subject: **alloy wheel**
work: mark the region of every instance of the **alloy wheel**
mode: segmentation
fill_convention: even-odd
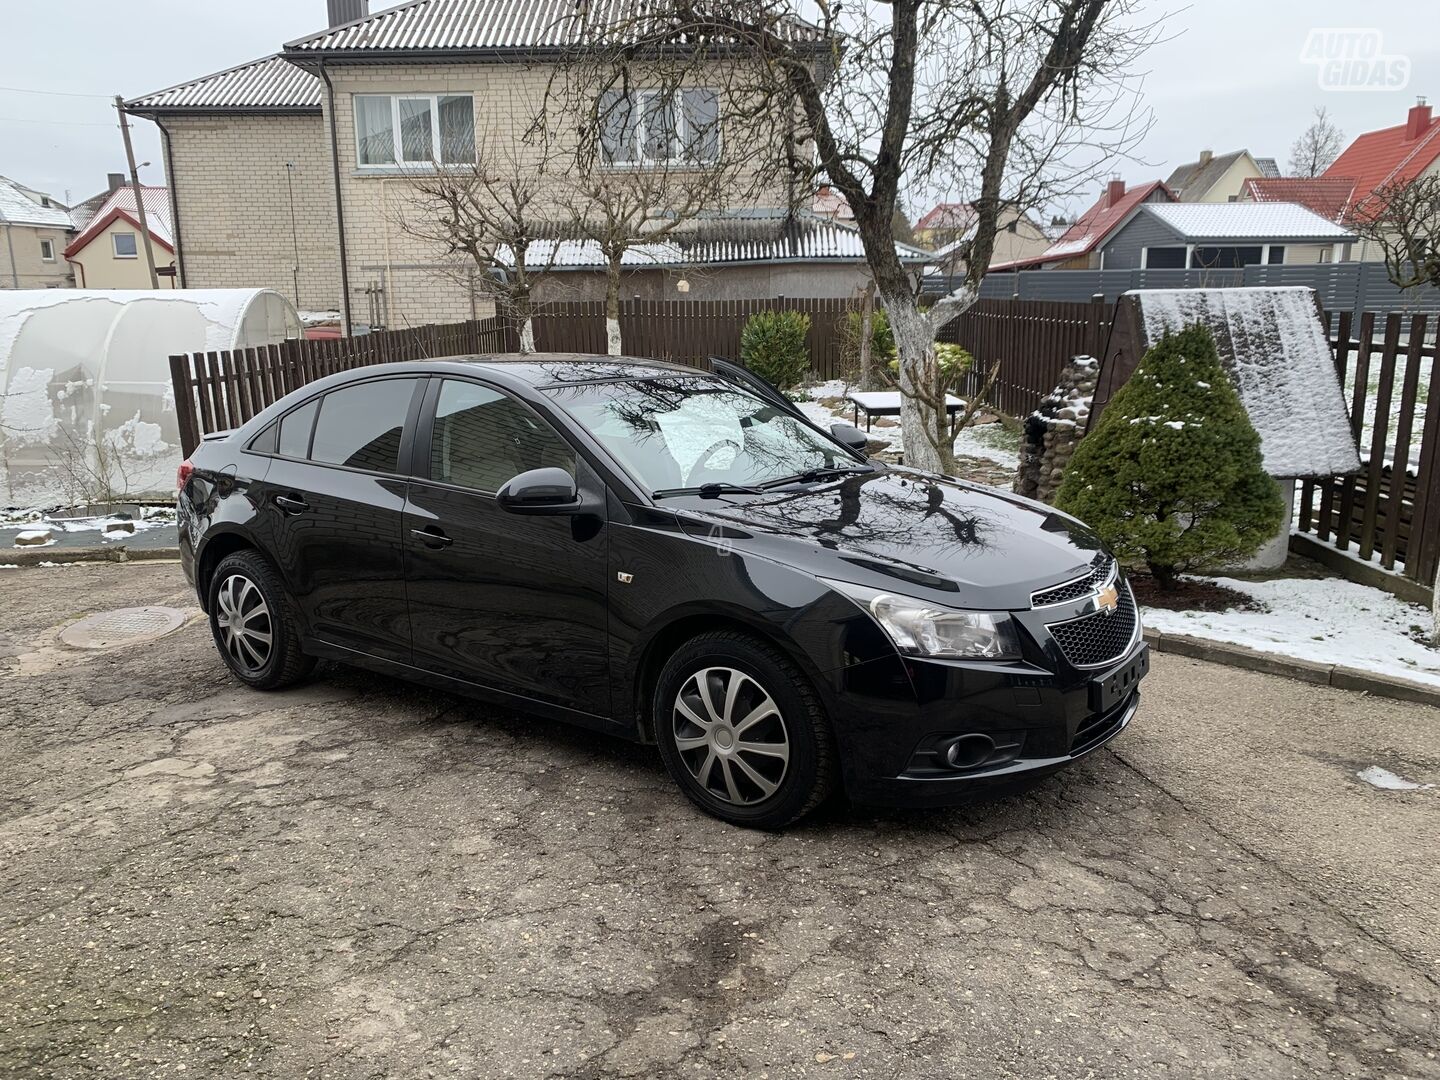
[[[248,578],[240,574],[232,574],[223,581],[218,591],[217,629],[222,645],[232,662],[248,673],[258,672],[265,667],[271,656],[274,629],[270,610],[258,587]]]
[[[753,677],[731,667],[706,667],[695,672],[681,686],[673,706],[674,743],[693,780],[711,796],[736,806],[762,802],[778,790],[789,768],[790,746],[784,721],[771,695]]]

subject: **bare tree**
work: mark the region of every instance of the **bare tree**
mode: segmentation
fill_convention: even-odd
[[[1440,175],[1430,174],[1402,183],[1394,183],[1379,188],[1358,206],[1352,218],[1352,227],[1361,238],[1376,245],[1383,254],[1390,280],[1400,289],[1416,288],[1426,284],[1440,288]]]
[[[1129,71],[1136,57],[1157,35],[1157,23],[1135,24],[1132,0],[908,0],[852,6],[815,0],[816,23],[800,20],[796,3],[785,0],[660,0],[638,15],[598,28],[593,44],[621,80],[662,78],[668,85],[721,85],[723,127],[768,117],[787,137],[755,145],[754,154],[778,146],[768,165],[775,174],[788,174],[791,191],[813,192],[822,179],[844,196],[854,212],[870,272],[898,343],[904,453],[909,464],[945,471],[953,466],[953,444],[934,347],[936,332],[975,301],[993,249],[1002,206],[1037,206],[1132,147],[1146,127]],[[919,304],[920,282],[906,267],[895,247],[893,225],[902,184],[907,190],[962,187],[976,208],[976,227],[961,256],[966,271],[959,288],[926,311]]]
[[[480,146],[474,164],[444,164],[433,161],[427,169],[410,172],[408,200],[398,213],[398,225],[406,234],[436,247],[453,277],[491,297],[501,312],[515,322],[521,353],[534,353],[534,296],[538,283],[553,270],[565,228],[556,206],[561,184],[545,162],[522,160],[514,147],[494,143]]]
[[[1344,147],[1344,134],[1328,115],[1326,108],[1321,107],[1314,110],[1312,122],[1292,145],[1289,166],[1290,175],[1300,177],[1315,177],[1326,171],[1339,155]]]

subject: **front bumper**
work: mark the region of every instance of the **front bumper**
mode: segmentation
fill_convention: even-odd
[[[1139,641],[1128,653],[1104,670],[1058,675],[1025,665],[942,662],[915,659],[879,660],[847,669],[832,706],[846,792],[853,801],[870,804],[917,807],[958,805],[1055,772],[1110,742],[1131,723],[1140,705],[1139,681],[1148,667],[1148,646]],[[1109,683],[1109,694],[1096,689]]]

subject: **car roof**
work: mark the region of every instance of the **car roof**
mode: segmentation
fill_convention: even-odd
[[[707,375],[712,373],[699,368],[654,360],[579,353],[536,353],[522,356],[508,355],[479,355],[438,358],[425,365],[452,367],[456,370],[497,375],[538,388],[584,382],[653,378],[668,375]]]

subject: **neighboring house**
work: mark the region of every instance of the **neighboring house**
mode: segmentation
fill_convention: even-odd
[[[1355,236],[1345,228],[1297,204],[1251,202],[1215,204],[1147,203],[1105,239],[1101,258],[1105,269],[1225,269],[1257,264],[1310,264],[1342,261]]]
[[[961,246],[975,234],[977,212],[971,203],[941,203],[922,216],[914,230],[916,243],[935,250],[934,264],[947,274],[955,271],[948,265]],[[1029,215],[1012,209],[1001,211],[990,267],[1039,256],[1053,243],[1042,226]]]
[[[1301,205],[1329,221],[1341,223],[1347,219],[1354,198],[1355,182],[1354,178],[1321,176],[1317,177],[1272,178],[1252,178],[1247,180],[1242,191],[1241,202],[1293,203]]]
[[[1422,98],[1409,110],[1404,124],[1365,133],[1357,137],[1324,173],[1320,179],[1348,178],[1354,181],[1354,191],[1349,210],[1351,216],[1364,208],[1380,189],[1409,183],[1419,177],[1440,174],[1440,119],[1434,118],[1432,107]],[[1367,242],[1358,246],[1357,257],[1365,261],[1381,261],[1384,256],[1377,246]]]
[[[413,176],[435,165],[473,162],[479,137],[485,151],[527,162],[530,149],[524,140],[559,59],[586,39],[574,0],[417,0],[370,15],[354,1],[330,6],[358,10],[362,16],[286,45],[282,53],[132,100],[126,111],[155,120],[164,135],[182,282],[188,287],[267,286],[291,295],[300,309],[343,309],[352,322],[402,326],[472,317],[489,311],[484,292],[454,259],[402,229]],[[650,270],[628,261],[626,293],[651,292],[657,280],[686,281],[689,298],[767,296],[779,290],[808,295],[846,295],[866,276],[857,234],[836,205],[828,216],[794,214],[786,236],[772,207],[786,206],[789,192],[777,188],[766,205],[730,208],[756,212],[773,235],[736,245],[733,257],[700,259],[696,253],[713,247],[681,243],[666,251],[698,259],[693,265]],[[626,168],[644,168],[656,141],[606,135],[607,160]],[[686,87],[677,93],[674,112],[685,125],[715,107],[713,90]],[[583,266],[562,276],[579,295],[594,294]],[[637,0],[619,0],[604,10],[626,13]],[[675,134],[676,154],[694,143]],[[713,144],[721,154],[729,141],[721,131]]]
[[[1258,157],[1254,159],[1256,165],[1261,171],[1263,178],[1273,179],[1280,178],[1282,175],[1280,168],[1276,159],[1268,157]]]
[[[0,289],[32,289],[74,287],[74,278],[62,255],[73,231],[73,224],[67,208],[47,194],[27,187],[0,175],[0,228],[4,235],[0,239]]]
[[[1217,156],[1209,149],[1201,151],[1198,160],[1176,167],[1164,183],[1179,201],[1190,203],[1221,203],[1238,201],[1246,180],[1270,175],[1247,150],[1239,150]],[[1273,159],[1264,159],[1270,168],[1278,175]]]
[[[141,207],[149,230],[159,288],[177,288],[171,208],[168,188],[143,185],[138,202],[134,188],[126,185],[109,192],[65,250],[64,257],[74,268],[77,287],[88,289],[131,289],[148,290],[152,288],[140,219]]]
[[[828,220],[849,223],[854,222],[854,213],[845,197],[829,185],[821,185],[818,190],[813,201],[812,209],[815,214]]]
[[[1039,254],[1006,263],[992,263],[990,270],[1051,269],[1104,269],[1104,246],[1108,237],[1138,212],[1142,205],[1177,201],[1163,182],[1155,181],[1128,190],[1123,180],[1111,179],[1097,202],[1068,227],[1062,235]]]

